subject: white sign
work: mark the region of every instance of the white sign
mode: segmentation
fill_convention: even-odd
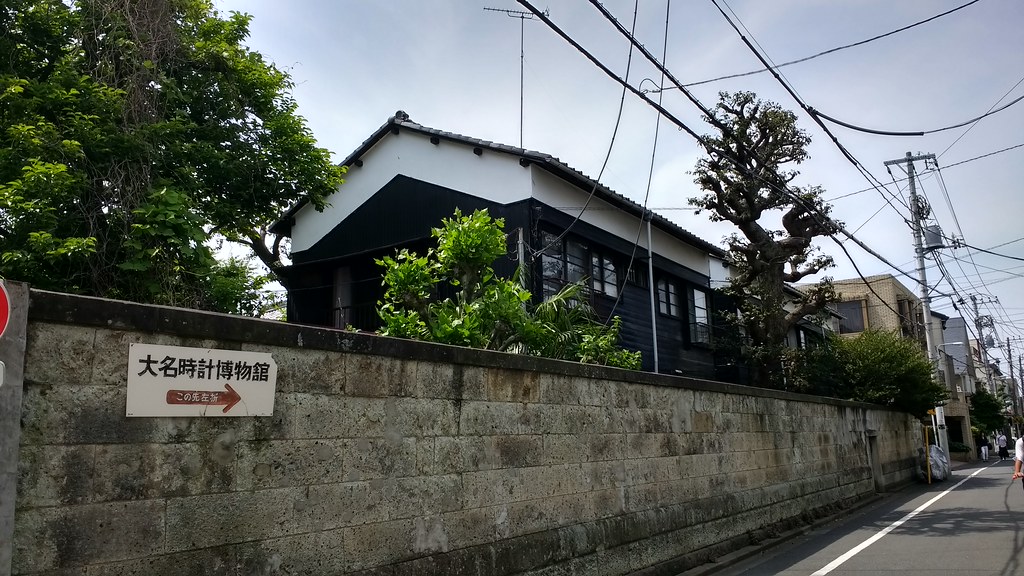
[[[264,353],[132,343],[129,350],[126,417],[178,416],[182,417],[225,416],[271,416],[273,412],[277,370],[276,364],[270,353]]]

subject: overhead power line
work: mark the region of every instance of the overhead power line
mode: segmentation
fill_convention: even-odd
[[[1003,254],[989,250],[980,248],[965,243],[962,245],[976,251],[1012,260],[1020,261],[1024,261],[1024,258],[1020,257]]]
[[[653,101],[644,93],[616,74],[527,0],[517,0],[518,3],[532,12],[559,36],[612,79],[633,93],[680,129],[692,137],[705,149],[713,149],[705,138],[661,105]],[[784,187],[779,187],[773,183],[762,180],[765,185],[783,194],[802,207],[811,215],[817,218],[824,218],[829,221],[844,235],[870,254],[900,274],[916,282],[917,278],[901,269],[852,234],[844,227],[816,209],[806,204],[800,197]],[[627,34],[627,38],[660,70],[664,70],[665,76],[690,98],[702,111],[707,111],[706,107],[684,89],[677,79],[631,35]],[[709,111],[705,114],[715,124],[728,132],[730,128],[722,126]],[[622,25],[616,24],[619,29],[623,31]],[[724,153],[728,158],[728,151],[718,151]],[[833,234],[833,240],[840,242]]]
[[[906,26],[863,40],[830,49],[805,57],[779,64],[772,68],[776,69],[804,62],[843,50],[859,46],[905,31],[958,11],[975,4],[981,0],[973,0],[960,6]],[[705,80],[684,84],[685,87],[692,87],[719,81],[764,73],[769,71],[763,68],[746,72],[727,75]],[[650,91],[654,92],[674,88],[670,87]]]
[[[1019,148],[1024,147],[1024,142],[1016,145],[1011,146],[960,161],[944,166],[947,169],[964,164],[985,158]],[[876,190],[875,186],[866,188],[843,194],[826,200],[828,203],[836,200],[845,198],[866,192]],[[899,182],[907,180],[907,178],[899,178],[894,181]]]
[[[972,130],[978,123],[974,123],[965,130],[936,157],[940,158],[954,146]],[[989,110],[989,113],[1024,81],[1024,77],[1023,77],[992,105]]]
[[[601,179],[608,164],[620,126],[623,113],[627,87],[631,88],[628,84],[629,73],[632,65],[633,51],[633,46],[630,46],[627,59],[626,74],[626,80],[623,84],[617,115],[609,145],[600,169],[587,198],[583,206],[566,229],[553,240],[538,250],[532,251],[534,256],[542,254],[563,239],[583,216],[595,195]],[[550,22],[547,9],[542,13],[530,7],[531,11],[539,18],[546,23]],[[635,1],[633,25],[635,28],[639,0]]]
[[[882,130],[863,127],[834,118],[813,108],[809,108],[809,113],[846,128],[865,133],[888,136],[905,137],[911,136],[912,137],[927,135],[954,129],[969,125],[977,122],[987,117],[1003,111],[1021,101],[1024,100],[1024,94],[1008,102],[1008,103],[974,118],[952,125],[934,129],[914,131],[900,131]]]

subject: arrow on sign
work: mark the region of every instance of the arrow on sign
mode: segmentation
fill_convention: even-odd
[[[225,406],[221,412],[226,413],[241,400],[241,396],[228,384],[225,385],[226,392],[214,391],[178,390],[169,390],[166,395],[166,403],[174,405],[204,405],[217,406],[221,405]]]

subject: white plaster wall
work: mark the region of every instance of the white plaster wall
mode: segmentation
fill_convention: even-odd
[[[351,166],[341,187],[328,198],[329,206],[322,212],[318,212],[309,203],[295,214],[296,223],[292,228],[292,251],[297,252],[310,248],[390,181],[399,174],[501,203],[509,203],[528,198],[531,187],[529,170],[519,165],[517,156],[486,150],[479,157],[472,153],[473,147],[443,140],[437,145],[430,144],[428,135],[403,130],[397,135],[389,133],[362,156],[363,167]]]
[[[714,289],[728,287],[731,277],[737,272],[727,264],[725,259],[709,255],[710,276],[710,287]]]
[[[535,198],[574,217],[578,215],[580,210],[586,202],[590,190],[582,190],[564,181],[539,167],[532,167],[533,185],[533,194]],[[626,240],[631,243],[636,241],[640,219],[624,212],[594,197],[580,219],[585,222]],[[652,242],[655,253],[704,275],[710,276],[710,256],[701,250],[686,243],[655,227],[652,230]],[[638,245],[643,251],[647,251],[647,235],[645,226],[640,232]]]

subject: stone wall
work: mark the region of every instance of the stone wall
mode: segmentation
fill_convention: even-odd
[[[32,291],[27,334],[12,573],[75,576],[181,575],[496,574],[673,574],[750,540],[846,506],[885,487],[910,481],[920,435],[918,423],[906,415],[858,404],[722,384],[412,342],[274,322]],[[273,417],[227,418],[125,418],[127,351],[132,342],[271,352],[279,367]]]

